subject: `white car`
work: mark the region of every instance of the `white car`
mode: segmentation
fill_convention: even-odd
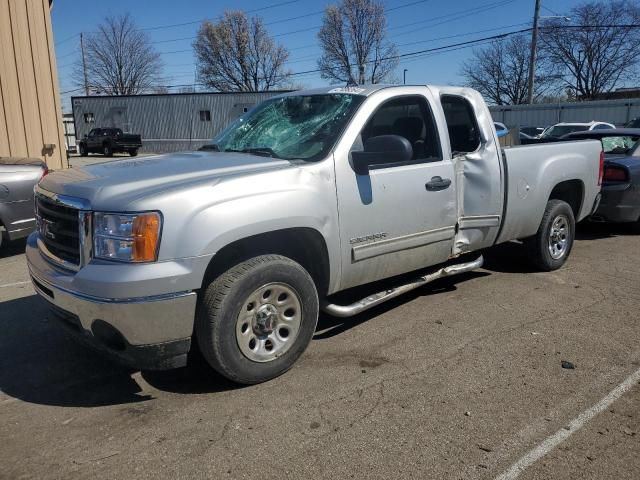
[[[558,123],[546,129],[542,134],[540,138],[559,138],[567,134],[580,131],[586,131],[606,129],[611,129],[615,128],[615,125],[605,122],[592,121],[588,123]]]

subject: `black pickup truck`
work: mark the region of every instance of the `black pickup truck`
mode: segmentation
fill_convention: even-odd
[[[93,128],[79,143],[79,152],[81,156],[85,156],[91,153],[100,153],[108,157],[112,156],[115,153],[128,153],[132,156],[136,156],[142,145],[141,136],[137,134],[124,134],[120,128]]]

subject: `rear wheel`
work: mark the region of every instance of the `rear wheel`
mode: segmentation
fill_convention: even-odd
[[[227,378],[240,384],[255,384],[275,378],[290,369],[307,347],[314,333],[317,322],[319,309],[318,295],[312,278],[302,266],[288,258],[277,255],[263,255],[237,264],[208,285],[200,301],[196,321],[196,336],[202,355],[214,369]]]
[[[566,261],[571,251],[575,235],[575,220],[572,209],[566,202],[559,200],[550,200],[547,204],[539,229],[535,236],[527,240],[527,246],[529,250],[531,260],[536,267],[543,271],[551,271],[560,268]]]

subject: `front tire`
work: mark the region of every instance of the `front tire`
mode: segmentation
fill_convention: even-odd
[[[537,233],[527,241],[531,261],[540,271],[551,271],[559,269],[566,261],[570,254],[575,236],[575,221],[573,210],[566,202],[559,200],[549,200]]]
[[[87,147],[85,145],[81,144],[79,147],[79,155],[84,157],[88,155]]]
[[[104,144],[103,146],[103,150],[102,152],[105,157],[112,157],[113,155],[113,151],[110,145],[108,144]]]
[[[303,267],[289,258],[277,255],[263,255],[239,263],[221,275],[207,286],[199,303],[195,326],[196,338],[202,354],[212,368],[225,377],[239,384],[257,384],[274,378],[289,370],[306,349],[315,331],[319,310],[318,294],[313,279]]]
[[[133,157],[137,156],[138,152],[138,150],[136,149],[130,149],[128,152],[131,157]]]

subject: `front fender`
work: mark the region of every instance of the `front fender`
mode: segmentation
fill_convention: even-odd
[[[163,195],[160,202],[152,201],[163,212],[164,222],[159,256],[160,260],[196,256],[209,257],[231,243],[256,235],[292,228],[306,228],[316,230],[324,238],[330,263],[331,284],[340,271],[340,247],[333,167],[330,161],[316,163],[252,175],[222,180],[214,184],[205,185]]]

